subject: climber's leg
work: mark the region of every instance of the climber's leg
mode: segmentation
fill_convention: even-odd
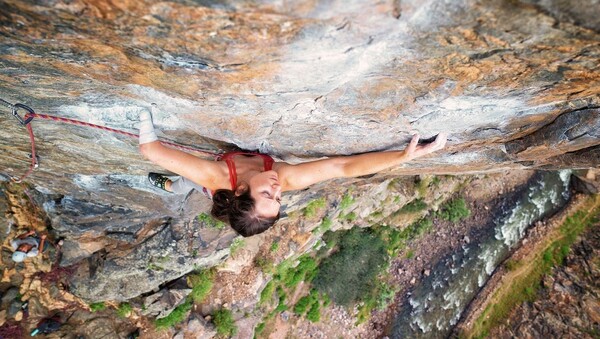
[[[197,184],[190,180],[184,177],[180,177],[177,179],[172,181],[169,178],[162,174],[152,172],[148,174],[148,178],[151,184],[164,190],[170,192],[177,194],[186,194],[195,189],[196,190],[202,193],[207,197],[212,199],[212,196],[209,190],[202,186]]]
[[[200,192],[204,193],[206,190],[203,186],[199,185],[188,179],[184,177],[180,177],[179,179],[172,181],[170,188],[172,192],[179,194],[185,194],[194,189]]]

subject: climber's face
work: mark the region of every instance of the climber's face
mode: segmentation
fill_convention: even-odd
[[[265,171],[254,176],[249,180],[248,184],[250,188],[251,195],[255,201],[255,211],[262,217],[268,218],[277,216],[281,207],[281,187],[277,172],[273,171]]]

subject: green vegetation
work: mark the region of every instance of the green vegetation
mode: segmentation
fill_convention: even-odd
[[[405,256],[407,260],[408,259],[412,259],[414,256],[414,250],[408,250]]]
[[[260,256],[256,256],[254,262],[255,260],[255,265],[261,269],[265,274],[272,274],[274,270],[274,266],[272,261],[267,258]]]
[[[307,314],[307,319],[314,323],[318,322],[320,319],[320,304],[318,300],[312,304]]]
[[[148,263],[147,268],[147,269],[157,271],[162,271],[163,269],[163,267],[157,264],[153,263]]]
[[[432,220],[424,218],[417,221],[410,226],[406,229],[409,237],[411,240],[416,238],[430,231],[433,225],[433,224]]]
[[[397,290],[384,282],[388,279],[384,272],[389,265],[388,255],[396,255],[407,246],[408,242],[431,230],[434,222],[429,218],[420,219],[402,230],[379,225],[371,228],[354,228],[348,231],[330,232],[332,221],[327,215],[313,231],[316,235],[324,232],[322,239],[325,244],[314,256],[304,254],[296,260],[284,260],[272,270],[266,259],[256,259],[257,267],[269,266],[269,271],[273,272],[273,280],[266,285],[260,295],[260,305],[265,305],[272,310],[264,320],[268,322],[276,314],[288,309],[301,316],[305,316],[312,321],[319,321],[322,307],[328,307],[333,300],[340,305],[359,308],[358,322],[366,321],[375,308],[385,309],[396,295]],[[297,287],[301,281],[311,284],[311,292],[307,295],[302,296],[292,305],[286,304],[286,296],[298,294]],[[402,208],[402,213],[412,213],[426,210],[429,206],[421,199],[417,199]],[[308,204],[304,210],[304,216],[311,217],[317,215],[318,209],[324,207],[326,199],[317,199]],[[355,202],[350,194],[346,194],[340,202],[340,212],[348,208]],[[358,216],[353,212],[339,214],[342,220],[354,220]],[[408,259],[414,257],[414,251],[410,250],[405,254]],[[272,303],[274,293],[278,294],[278,303]],[[380,210],[378,216],[384,213]]]
[[[378,287],[379,293],[377,294],[378,296],[377,303],[377,307],[379,310],[383,310],[393,301],[395,296],[398,291],[393,287],[388,284],[384,283],[381,283]]]
[[[420,197],[425,197],[427,194],[428,189],[431,187],[437,187],[439,184],[441,180],[438,176],[420,176],[417,181],[415,189]]]
[[[273,243],[272,243],[270,248],[270,252],[276,252],[279,248],[279,241],[273,241]]]
[[[160,264],[164,264],[170,261],[171,259],[172,258],[168,255],[164,256],[160,256],[155,259],[155,263],[156,262]]]
[[[455,223],[461,220],[466,218],[470,215],[470,211],[467,206],[465,200],[462,198],[457,198],[449,201],[442,206],[440,210],[437,214],[440,218]]]
[[[222,309],[215,312],[213,321],[216,327],[217,334],[221,336],[231,337],[237,333],[237,328],[233,319],[232,312],[227,309]]]
[[[515,260],[509,259],[504,262],[504,267],[509,271],[513,271],[522,266],[522,262]]]
[[[278,265],[276,266],[274,276],[274,280],[280,282],[284,280],[288,273],[289,272],[293,270],[292,263],[294,262],[290,259],[288,259],[283,261]]]
[[[396,212],[396,214],[403,214],[420,212],[426,210],[428,207],[426,203],[421,199],[415,199],[405,205]]]
[[[202,213],[197,216],[197,220],[201,223],[205,225],[210,228],[222,229],[226,228],[227,224],[221,221],[216,219],[210,215],[206,213]]]
[[[365,302],[364,301],[358,309],[357,320],[355,324],[356,326],[366,321],[369,317],[371,312],[376,306],[376,300],[372,298],[368,298]]]
[[[186,299],[185,302],[175,308],[170,314],[165,317],[155,320],[155,327],[160,330],[170,328],[183,321],[187,318],[187,314],[191,309],[193,305],[191,299]]]
[[[393,301],[396,294],[399,291],[386,283],[380,280],[375,285],[370,293],[366,295],[366,296],[358,308],[357,320],[356,325],[357,325],[367,320],[370,316],[373,309],[384,310]]]
[[[352,212],[349,213],[345,215],[339,217],[341,218],[339,219],[344,220],[350,222],[356,221],[357,217],[356,213]]]
[[[294,287],[301,281],[306,281],[310,282],[315,276],[317,272],[318,265],[315,259],[307,255],[304,255],[299,258],[299,264],[292,270],[288,271],[282,279],[286,287]]]
[[[211,269],[207,270],[204,270],[197,273],[194,273],[187,276],[187,282],[190,287],[192,287],[192,290],[190,294],[190,298],[196,303],[199,303],[203,301],[205,297],[209,294],[213,286],[214,279],[215,275],[215,271]]]
[[[255,329],[255,335],[259,335],[264,331],[266,324],[263,322],[262,322],[258,324]]]
[[[383,235],[395,234],[403,237],[407,240],[428,230],[433,223],[428,220],[415,223],[402,232],[382,225],[380,229],[356,227],[348,231],[326,232],[322,238],[329,249],[323,248],[314,256],[304,254],[296,260],[284,260],[274,269],[273,280],[267,284],[261,293],[260,304],[272,309],[264,319],[266,323],[277,314],[289,309],[313,322],[320,321],[321,309],[330,305],[332,301],[350,307],[357,306],[359,311],[359,322],[366,321],[374,308],[386,308],[394,297],[397,291],[382,281],[386,277],[381,275],[388,266],[386,251],[388,244]],[[308,295],[301,296],[293,305],[286,304],[288,295],[298,295],[297,287],[302,280],[312,285]],[[275,292],[279,298],[276,306],[270,302]],[[328,228],[331,222],[330,218],[324,218],[322,224]],[[261,333],[268,325],[261,327]]]
[[[90,309],[92,312],[96,312],[104,310],[106,307],[105,303],[103,302],[97,302],[95,303],[89,304]]]
[[[167,255],[168,256],[162,256],[154,258],[150,259],[152,260],[147,264],[147,269],[151,270],[160,271],[164,270],[164,264],[165,264],[171,260],[171,257]]]
[[[124,302],[126,303],[120,303],[117,309],[117,315],[122,318],[127,318],[131,314],[133,310],[132,306],[128,303]]]
[[[494,297],[496,301],[488,306],[474,324],[470,334],[462,334],[472,337],[482,337],[487,335],[490,329],[502,323],[515,306],[527,301],[533,301],[537,296],[537,292],[540,287],[543,275],[551,273],[553,266],[562,265],[570,247],[585,229],[598,222],[600,195],[590,199],[590,204],[595,208],[584,207],[566,219],[559,229],[557,236],[546,246],[541,255],[537,255],[527,262],[505,263],[508,270],[520,268],[520,274],[512,277],[510,287],[496,291]]]
[[[548,266],[553,264],[554,257],[552,252],[550,248],[549,248],[545,251],[543,252],[542,259],[544,264]]]
[[[420,179],[416,182],[416,186],[415,188],[417,192],[420,197],[424,197],[426,196],[430,181],[429,182],[428,177],[424,177],[426,178],[418,178]]]
[[[294,313],[301,315],[305,314],[306,311],[310,304],[310,300],[308,296],[303,296],[305,297],[300,298],[294,307]]]
[[[312,285],[319,291],[328,295],[332,300],[341,305],[349,305],[355,302],[360,302],[374,287],[376,278],[382,266],[386,260],[385,245],[383,241],[369,229],[355,227],[349,231],[331,232],[326,233],[324,238],[335,237],[339,238],[338,245],[339,250],[322,261]]]
[[[275,292],[278,298],[277,306],[265,317],[265,321],[271,319],[277,314],[287,310],[291,305],[286,304],[287,295],[295,295],[298,284],[302,281],[309,282],[314,278],[317,273],[318,265],[317,260],[306,253],[297,259],[297,265],[293,266],[296,260],[285,260],[278,265],[274,270],[273,278],[265,287],[261,293],[259,303],[261,306],[270,305]],[[304,307],[311,308],[312,302]],[[296,310],[301,310],[302,305],[299,305]]]
[[[332,220],[328,217],[327,216],[323,218],[320,225],[313,230],[313,233],[323,233],[327,231],[331,228],[332,224]]]
[[[387,253],[394,258],[400,251],[406,247],[408,242],[430,231],[434,223],[430,219],[424,218],[415,222],[409,226],[401,230],[395,228],[379,226],[376,229],[381,238],[385,241],[386,247],[385,246]]]
[[[397,185],[402,182],[402,177],[397,177],[393,179],[388,183],[387,189],[391,191],[397,190]]]
[[[155,327],[158,329],[165,329],[174,326],[187,318],[187,314],[191,309],[195,301],[196,302],[202,302],[212,289],[216,272],[212,269],[204,270],[188,275],[187,279],[186,279],[188,286],[192,287],[192,292],[186,297],[185,301],[174,309],[170,314],[165,317],[155,320]]]
[[[323,303],[323,307],[327,307],[331,304],[331,300],[328,295],[324,294],[322,296]]]
[[[342,198],[342,199],[339,206],[340,210],[342,210],[342,211],[346,209],[355,201],[353,197],[348,193],[346,193]]]
[[[285,302],[287,297],[287,296],[284,289],[280,286],[278,286],[276,290],[278,295],[279,301],[277,306],[273,312],[273,314],[284,312],[288,307]]]
[[[326,206],[326,201],[324,197],[323,197],[316,199],[309,202],[305,208],[303,209],[303,213],[304,217],[309,218],[316,216],[317,212]]]
[[[240,249],[244,247],[245,243],[244,239],[240,237],[238,237],[233,240],[230,246],[230,254],[232,257],[236,255],[236,254]]]
[[[267,283],[267,284],[262,291],[260,296],[259,305],[263,305],[271,300],[276,287],[275,282],[272,280]]]
[[[511,259],[509,259],[505,261],[504,266],[508,271],[513,271],[522,266],[522,262]]]
[[[381,219],[383,216],[383,211],[380,210],[376,211],[375,211],[368,216],[373,220],[377,219]]]
[[[300,316],[306,315],[307,319],[308,319],[312,322],[318,322],[320,319],[320,306],[321,308],[320,300],[320,296],[319,292],[314,289],[310,291],[309,295],[303,297],[299,299],[294,308],[294,312]],[[329,298],[326,299],[329,300]]]

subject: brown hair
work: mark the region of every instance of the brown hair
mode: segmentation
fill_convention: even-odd
[[[279,213],[274,217],[266,218],[258,216],[255,210],[255,200],[251,197],[249,187],[245,192],[238,196],[235,195],[234,191],[226,189],[220,189],[215,192],[213,196],[213,206],[211,210],[212,216],[224,222],[229,223],[234,230],[239,234],[246,237],[262,233],[271,227],[280,217]]]

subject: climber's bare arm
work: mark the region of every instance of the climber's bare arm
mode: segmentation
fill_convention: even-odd
[[[39,246],[39,248],[38,255],[43,252],[46,238],[46,235],[42,235],[41,238],[41,242]]]
[[[24,239],[30,236],[35,234],[35,231],[31,230],[29,231],[28,232],[18,236],[17,238],[20,239]]]
[[[223,174],[223,170],[219,167],[217,162],[205,160],[192,155],[185,152],[170,148],[163,145],[158,141],[146,143],[140,145],[140,151],[145,158],[167,170],[189,179],[198,184],[210,189],[219,189],[219,179]]]
[[[415,135],[405,150],[401,151],[376,152],[357,155],[332,158],[294,165],[282,164],[278,170],[279,178],[282,184],[282,190],[285,191],[301,189],[319,182],[335,178],[354,177],[371,174],[396,166],[400,164],[436,151],[443,148],[446,142],[446,134],[440,133],[433,143],[418,145],[419,136]]]

